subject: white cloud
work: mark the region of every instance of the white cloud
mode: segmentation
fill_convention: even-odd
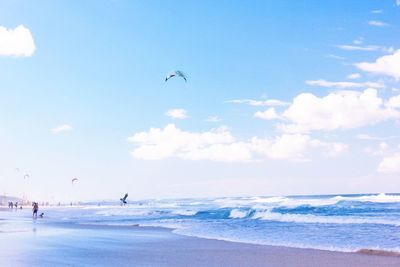
[[[4,27],[0,26],[0,56],[6,56],[27,57],[32,56],[35,50],[35,44],[31,33],[29,29],[26,28],[22,25],[20,25],[14,29],[8,29]]]
[[[379,88],[383,88],[384,86],[383,84],[374,82],[359,82],[361,83],[353,82],[349,82],[345,81],[341,82],[332,82],[321,79],[317,80],[310,80],[306,81],[306,84],[313,86],[329,87],[342,88],[360,88],[364,87]]]
[[[322,143],[320,144],[326,148],[325,154],[329,157],[336,157],[348,150],[348,146],[347,144],[339,143]]]
[[[380,150],[384,151],[388,149],[389,146],[388,145],[386,142],[381,142],[379,145]]]
[[[353,41],[354,44],[359,45],[363,43],[364,41],[365,40],[361,37]]]
[[[201,133],[196,133],[186,132],[179,129],[173,124],[168,124],[164,129],[152,128],[147,132],[136,133],[131,137],[127,141],[139,144],[139,147],[134,150],[132,154],[135,158],[148,159],[161,159],[176,156],[174,157],[187,158],[188,153],[192,151],[216,145],[220,145],[233,143],[234,139],[230,132],[224,127]],[[237,155],[241,160],[244,156]]]
[[[271,120],[279,118],[279,117],[275,109],[271,107],[272,108],[269,108],[265,111],[258,111],[253,115],[258,118],[267,120]]]
[[[380,143],[377,149],[376,148],[366,147],[364,150],[364,152],[371,156],[381,156],[386,155],[389,147],[387,143],[385,142],[380,142]]]
[[[382,13],[383,11],[379,9],[377,10],[372,10],[371,13],[378,14]],[[399,0],[399,1],[400,1],[400,0]]]
[[[388,100],[385,104],[387,107],[392,108],[400,108],[400,95],[398,95],[393,97],[392,97],[388,99]]]
[[[392,55],[386,55],[378,58],[375,62],[371,63],[366,62],[356,63],[355,66],[364,71],[379,74],[390,76],[394,77],[396,80],[400,80],[400,49],[391,54]]]
[[[352,51],[379,51],[391,53],[395,50],[391,47],[387,47],[374,45],[363,46],[353,45],[337,45],[336,47],[343,50]]]
[[[325,155],[330,157],[337,156],[347,150],[347,145],[340,143],[326,143],[316,139],[311,139],[308,135],[298,134],[284,134],[281,136],[279,136],[274,139],[262,139],[254,137],[251,142],[253,150],[267,158],[276,159],[304,160],[306,160],[305,152],[313,148],[323,148]]]
[[[242,104],[248,104],[252,106],[286,106],[290,104],[290,103],[279,100],[273,99],[265,100],[261,100],[243,99],[237,99],[235,100],[230,100],[226,101],[229,103]]]
[[[250,141],[237,141],[227,128],[223,127],[204,132],[189,132],[180,130],[173,124],[169,124],[164,129],[156,128],[152,128],[147,132],[136,133],[127,140],[139,146],[132,151],[132,157],[139,159],[151,160],[171,158],[177,158],[191,160],[203,160],[237,162],[243,162],[264,159],[306,160],[306,154],[309,149],[321,149],[326,156],[331,156],[336,155],[346,150],[347,146],[339,143],[326,143],[316,139],[311,139],[308,135],[298,134],[284,134],[273,139],[253,137]]]
[[[208,160],[212,161],[233,162],[244,162],[252,160],[252,155],[246,143],[238,142],[226,144],[214,144],[209,146],[201,147],[196,147],[188,150],[179,156],[180,158],[190,160]]]
[[[329,54],[327,55],[326,56],[326,57],[339,60],[343,60],[346,58],[342,56],[338,56],[333,54]]]
[[[379,172],[384,173],[400,173],[400,153],[396,153],[396,154],[389,156],[383,158],[379,165],[378,170]]]
[[[368,21],[368,24],[372,26],[376,26],[380,27],[384,26],[388,26],[388,24],[381,21]]]
[[[217,116],[210,116],[205,120],[208,122],[219,122],[222,120]]]
[[[372,136],[368,134],[358,134],[357,137],[358,139],[365,140],[383,140],[386,138]]]
[[[361,75],[360,73],[351,73],[353,74],[349,74],[347,77],[347,79],[358,79],[362,76]]]
[[[69,131],[73,130],[72,126],[71,126],[67,124],[63,124],[65,125],[61,125],[56,127],[52,129],[51,130],[52,133],[56,134],[62,132]]]
[[[372,125],[387,120],[400,118],[400,111],[385,106],[383,99],[377,97],[377,89],[367,89],[362,92],[354,91],[339,91],[331,93],[323,97],[318,97],[310,93],[302,93],[295,98],[291,106],[283,112],[282,117],[292,123],[278,125],[279,129],[285,132],[308,132],[314,130],[322,130],[327,131],[339,129],[347,129],[356,128],[368,125]]]
[[[396,5],[399,6],[400,6],[400,0],[396,0]]]
[[[184,119],[188,117],[187,115],[187,111],[184,109],[178,108],[180,109],[171,109],[166,112],[165,115],[170,117],[174,119]]]
[[[368,134],[360,134],[356,136],[358,137],[356,138],[363,140],[370,140],[381,141],[390,139],[399,138],[399,136],[392,136],[394,135],[390,136],[382,137],[372,136]]]

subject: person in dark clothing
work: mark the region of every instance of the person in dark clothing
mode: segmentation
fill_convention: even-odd
[[[38,208],[39,210],[38,203],[34,202],[33,202],[32,207],[33,205],[33,218],[37,218]]]

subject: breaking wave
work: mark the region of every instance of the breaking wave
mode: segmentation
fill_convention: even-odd
[[[259,219],[269,221],[287,222],[304,223],[332,224],[380,224],[385,225],[400,226],[400,221],[382,219],[376,218],[366,218],[347,216],[318,216],[314,215],[292,214],[284,214],[267,211],[263,212],[256,212],[253,217],[255,219]]]

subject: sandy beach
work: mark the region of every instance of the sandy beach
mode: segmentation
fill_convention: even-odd
[[[80,225],[53,221],[45,219],[32,220],[27,211],[15,212],[1,212],[1,221],[0,244],[0,266],[165,266],[308,266],[400,266],[400,257],[391,255],[383,256],[358,253],[347,253],[326,251],[310,249],[302,249],[249,244],[191,237],[175,234],[171,229],[152,227],[129,226]]]

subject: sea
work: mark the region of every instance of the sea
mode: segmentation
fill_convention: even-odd
[[[117,201],[102,201],[83,203],[77,206],[70,206],[51,208],[44,207],[46,219],[52,223],[93,225],[134,226],[153,226],[170,228],[177,234],[197,237],[258,244],[352,252],[362,249],[373,249],[400,252],[400,194],[389,194],[382,193],[378,194],[299,196],[265,196],[243,197],[201,198],[132,201],[122,207]]]

